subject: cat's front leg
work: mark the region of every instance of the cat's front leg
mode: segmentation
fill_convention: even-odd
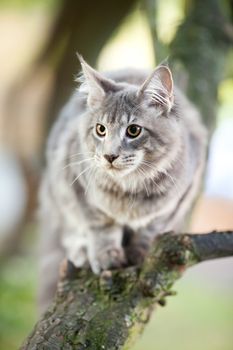
[[[149,226],[148,227],[144,227],[134,230],[128,227],[125,228],[125,231],[124,236],[128,238],[126,238],[126,242],[124,247],[127,260],[127,265],[138,265],[142,264],[147,254],[155,236],[155,230]]]
[[[62,239],[63,247],[65,248],[66,254],[66,258],[72,262],[75,267],[80,268],[86,265],[88,261],[87,256],[87,237],[85,233],[72,229],[74,230],[66,231]]]
[[[124,251],[122,245],[122,241],[123,231],[121,226],[115,225],[111,225],[107,224],[100,227],[92,227],[88,234],[88,245],[87,249],[88,257],[89,262],[94,273],[99,274],[101,271],[109,269],[119,268],[125,265],[125,256]]]

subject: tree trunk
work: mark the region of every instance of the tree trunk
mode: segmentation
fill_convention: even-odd
[[[187,94],[200,110],[204,121],[211,135],[216,125],[217,97],[218,88],[219,84],[224,77],[225,72],[224,68],[227,55],[233,43],[233,29],[232,24],[225,14],[224,7],[224,3],[218,0],[186,0],[186,16],[183,23],[179,27],[175,37],[171,43],[170,48],[170,57],[174,66],[178,71],[184,69],[187,75]]]

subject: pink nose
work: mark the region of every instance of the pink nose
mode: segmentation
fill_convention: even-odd
[[[110,154],[112,155],[105,154],[104,157],[109,163],[114,163],[112,162],[120,156],[118,155]]]

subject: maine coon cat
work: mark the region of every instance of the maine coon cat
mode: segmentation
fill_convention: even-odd
[[[82,70],[81,85],[64,108],[56,122],[49,138],[47,149],[47,165],[41,190],[40,203],[41,228],[43,236],[42,255],[42,276],[41,297],[46,300],[54,291],[54,284],[57,279],[59,264],[63,257],[68,258],[77,268],[89,264],[94,273],[99,274],[102,270],[140,262],[144,257],[153,238],[161,232],[181,230],[187,213],[190,208],[199,188],[205,157],[206,135],[197,111],[181,92],[173,86],[172,74],[167,66],[158,66],[149,77],[145,72],[137,70],[118,71],[106,74],[101,74],[89,66],[81,57]],[[128,240],[123,239],[124,234]]]

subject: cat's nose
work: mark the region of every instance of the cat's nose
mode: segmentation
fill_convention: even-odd
[[[104,157],[109,163],[113,163],[113,161],[119,157],[119,155],[111,154],[110,155],[106,154],[105,153]]]

